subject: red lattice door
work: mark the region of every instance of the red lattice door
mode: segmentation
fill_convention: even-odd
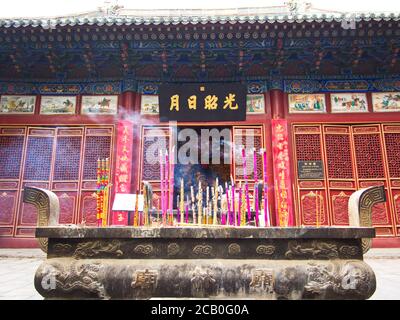
[[[352,151],[352,145],[351,126],[347,125],[323,125],[323,134],[325,163],[325,173],[329,202],[330,220],[332,225],[348,225],[349,221],[348,214],[348,203],[350,195],[357,189],[356,183],[355,172]]]
[[[294,164],[294,169],[296,192],[295,192],[297,220],[297,225],[304,225],[331,225],[331,218],[328,211],[326,183],[326,170],[323,170],[322,176],[309,177],[303,176],[299,174],[300,169],[298,166],[299,163],[309,164],[314,166],[325,162],[323,149],[322,128],[320,125],[293,125]]]
[[[57,128],[54,155],[54,163],[52,173],[51,189],[58,197],[60,205],[60,215],[59,222],[62,224],[70,224],[77,223],[77,216],[79,192],[79,184],[82,156],[84,132],[84,127],[67,127],[65,128]]]
[[[385,152],[386,160],[387,170],[389,177],[389,186],[391,203],[396,235],[400,237],[400,124],[383,124],[382,126],[384,137]]]
[[[388,175],[385,166],[384,143],[380,124],[374,125],[352,125],[354,157],[356,166],[357,180],[357,189],[373,186],[384,186],[385,188],[388,201],[384,203],[380,203],[374,206],[372,214],[372,222],[376,229],[377,235],[382,236],[394,236],[393,221],[391,211],[390,196],[389,192]]]
[[[0,237],[12,237],[14,233],[15,222],[18,209],[19,190],[21,185],[20,177],[21,178],[25,144],[26,134],[26,127],[1,127],[0,130]]]
[[[78,211],[77,222],[85,221],[86,225],[96,225],[96,187],[97,177],[96,173],[97,167],[97,159],[102,159],[109,158],[111,169],[113,163],[112,159],[113,141],[113,126],[106,126],[104,127],[85,127],[84,143],[83,150],[83,161],[81,166],[80,189],[79,209]],[[111,206],[111,202],[110,200],[109,206]],[[111,176],[111,181],[113,181]]]
[[[37,220],[37,213],[36,209],[33,205],[23,203],[22,198],[22,193],[25,186],[33,186],[46,189],[51,189],[51,176],[53,168],[53,154],[55,146],[56,128],[27,127],[27,134],[22,176],[22,186],[19,193],[19,210],[17,215],[16,228],[14,234],[15,237],[33,237]]]

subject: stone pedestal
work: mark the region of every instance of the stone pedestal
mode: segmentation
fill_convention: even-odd
[[[374,204],[385,201],[384,187],[374,187],[357,191],[349,199],[349,217],[352,227],[312,227],[270,228],[213,226],[148,228],[142,227],[107,227],[103,228],[57,225],[59,208],[58,199],[51,191],[26,186],[23,200],[38,207],[38,226],[36,233],[42,247],[47,253],[47,259],[38,269],[35,276],[35,287],[44,298],[89,299],[148,299],[154,297],[183,298],[280,299],[367,299],[375,292],[376,280],[373,271],[363,260],[363,254],[371,247],[371,240],[375,235],[375,229],[371,227],[371,211]]]
[[[192,227],[176,228],[148,228],[120,227],[98,228],[61,227],[42,227],[37,229],[37,237],[48,238],[48,258],[39,268],[35,276],[35,288],[45,298],[147,299],[153,297],[168,297],[286,299],[366,299],[374,293],[376,285],[373,270],[363,261],[362,238],[374,237],[374,228],[343,228],[339,227],[319,228],[269,228],[233,227],[215,228]]]

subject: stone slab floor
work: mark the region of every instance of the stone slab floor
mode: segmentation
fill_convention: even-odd
[[[45,255],[38,249],[0,249],[0,300],[41,300],[42,298],[36,291],[33,284],[34,273],[45,257]],[[371,298],[377,300],[400,300],[400,249],[371,249],[365,257],[365,261],[372,267],[375,272],[377,279],[377,289],[375,293]]]

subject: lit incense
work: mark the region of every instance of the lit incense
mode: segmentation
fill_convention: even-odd
[[[251,219],[251,210],[250,205],[249,192],[247,176],[247,168],[246,153],[244,148],[242,148],[243,169],[245,184],[245,196],[247,211],[248,220],[250,221]]]
[[[233,177],[234,176],[230,175],[231,181],[231,198],[232,203],[233,225],[237,225],[237,220],[235,204],[235,187]]]
[[[185,223],[188,223],[189,221],[189,198],[187,195],[187,198],[185,206]]]
[[[168,218],[169,208],[169,204],[168,197],[169,199],[170,182],[170,178],[169,173],[170,175],[169,165],[170,167],[169,160],[168,152],[166,149],[165,158],[165,178],[164,176],[165,184],[165,195],[164,199],[165,203],[165,214],[163,218],[163,223],[166,223]]]
[[[254,147],[253,154],[254,174],[254,181],[255,179],[254,188],[254,203],[255,217],[256,225],[258,228],[259,224],[259,203],[258,184],[258,178],[257,159],[256,150]]]
[[[268,201],[268,187],[267,168],[267,153],[265,149],[261,149],[260,152],[261,154],[262,152],[263,160],[263,169],[264,189],[264,212],[265,226],[270,226],[269,212]]]
[[[160,164],[160,180],[161,198],[161,205],[162,219],[164,219],[165,205],[164,196],[165,198],[164,181],[164,162],[162,152],[162,150],[159,150]]]
[[[203,196],[202,192],[201,181],[199,181],[198,193],[197,197],[198,203],[198,224],[202,225],[202,214]]]
[[[231,224],[231,211],[230,200],[228,184],[226,182],[225,185],[225,191],[227,206],[227,210],[228,214],[227,215],[228,221],[225,222]]]
[[[238,218],[237,225],[241,225],[241,221],[242,219],[241,214],[242,216],[241,212],[242,202],[242,186],[240,181],[239,186],[239,191],[238,208]]]
[[[195,206],[195,202],[194,189],[192,185],[191,187],[191,197],[192,213],[193,219],[192,223],[195,224],[196,224],[196,217]]]
[[[184,208],[184,183],[183,178],[181,178],[180,193],[180,205],[178,201],[176,205],[180,207],[180,213],[181,217],[180,218],[180,222],[183,222]]]

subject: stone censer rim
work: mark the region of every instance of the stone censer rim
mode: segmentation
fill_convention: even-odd
[[[232,227],[228,226],[224,227],[197,226],[169,227],[143,227],[121,226],[104,227],[100,228],[96,227],[84,227],[72,225],[61,225],[57,226],[36,227],[36,237],[41,238],[109,238],[187,238],[218,239],[348,239],[375,238],[375,229],[372,227],[348,227],[344,226],[316,227],[270,227],[266,228],[254,227]]]

